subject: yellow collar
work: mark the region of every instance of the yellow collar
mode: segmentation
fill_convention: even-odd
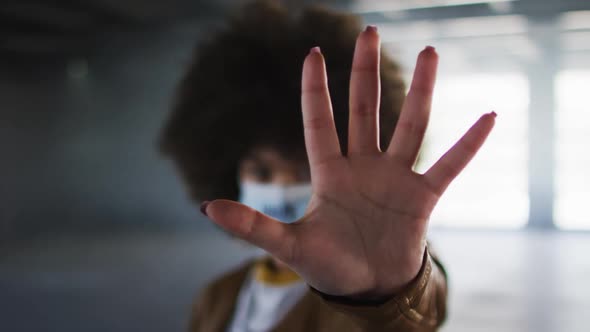
[[[271,257],[267,256],[260,259],[256,261],[253,268],[254,270],[254,276],[256,280],[264,284],[275,286],[284,286],[295,283],[300,281],[301,279],[295,272],[289,269],[277,269],[272,261]]]

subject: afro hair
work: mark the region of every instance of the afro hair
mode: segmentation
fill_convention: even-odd
[[[311,47],[320,46],[325,58],[336,127],[343,153],[347,152],[349,82],[356,39],[361,30],[359,19],[355,16],[317,7],[309,7],[294,15],[275,1],[254,1],[230,16],[226,26],[198,44],[188,69],[178,87],[175,103],[158,141],[160,152],[173,160],[188,188],[191,198],[197,201],[216,198],[223,198],[235,200],[239,197],[238,170],[239,162],[255,147],[262,145],[275,147],[284,154],[306,158],[300,100],[302,63]],[[381,85],[380,118],[380,134],[381,150],[386,149],[395,128],[405,93],[405,87],[399,66],[382,52],[380,67]]]

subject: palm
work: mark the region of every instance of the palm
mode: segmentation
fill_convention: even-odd
[[[207,208],[208,215],[217,223],[231,232],[261,247],[285,262],[301,275],[309,284],[326,293],[337,295],[369,294],[374,295],[392,294],[413,279],[422,264],[428,219],[439,197],[481,146],[494,125],[494,114],[484,115],[464,136],[461,140],[424,174],[416,174],[412,169],[421,144],[429,115],[438,57],[432,48],[425,49],[419,56],[410,91],[406,99],[397,127],[387,150],[382,152],[379,148],[377,111],[379,107],[379,37],[374,29],[367,29],[358,37],[351,78],[350,118],[347,156],[342,156],[334,125],[323,59],[318,50],[312,50],[304,62],[302,86],[302,103],[306,145],[311,170],[313,193],[305,216],[293,224],[283,224],[242,204],[226,200],[212,201]]]
[[[298,228],[299,240],[295,242],[286,260],[301,274],[315,287],[329,294],[384,293],[391,292],[405,284],[417,274],[422,262],[426,222],[437,196],[424,186],[419,176],[397,165],[395,161],[381,156],[338,161],[325,165],[334,171],[321,176],[327,179],[333,178],[333,185],[316,189],[310,203],[308,213],[302,219]],[[325,266],[334,266],[330,270]]]

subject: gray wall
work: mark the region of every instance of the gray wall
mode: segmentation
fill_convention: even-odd
[[[0,146],[2,158],[0,165],[0,233],[4,239],[47,232],[80,231],[98,231],[122,228],[169,228],[200,227],[198,210],[188,199],[171,163],[162,159],[155,148],[155,140],[168,111],[176,83],[187,64],[201,26],[184,24],[175,27],[153,28],[122,33],[106,32],[96,38],[96,48],[90,57],[65,59],[43,64],[33,59],[16,63],[4,63],[0,82]]]

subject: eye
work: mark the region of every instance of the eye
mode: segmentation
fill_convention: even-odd
[[[271,179],[271,170],[267,167],[259,165],[255,165],[250,168],[249,173],[253,175],[258,181],[263,182],[269,182]]]
[[[300,182],[308,182],[310,179],[310,175],[308,171],[301,171],[298,180]]]
[[[307,182],[311,181],[311,177],[309,168],[307,165],[300,167],[298,174],[298,180],[301,182]]]

